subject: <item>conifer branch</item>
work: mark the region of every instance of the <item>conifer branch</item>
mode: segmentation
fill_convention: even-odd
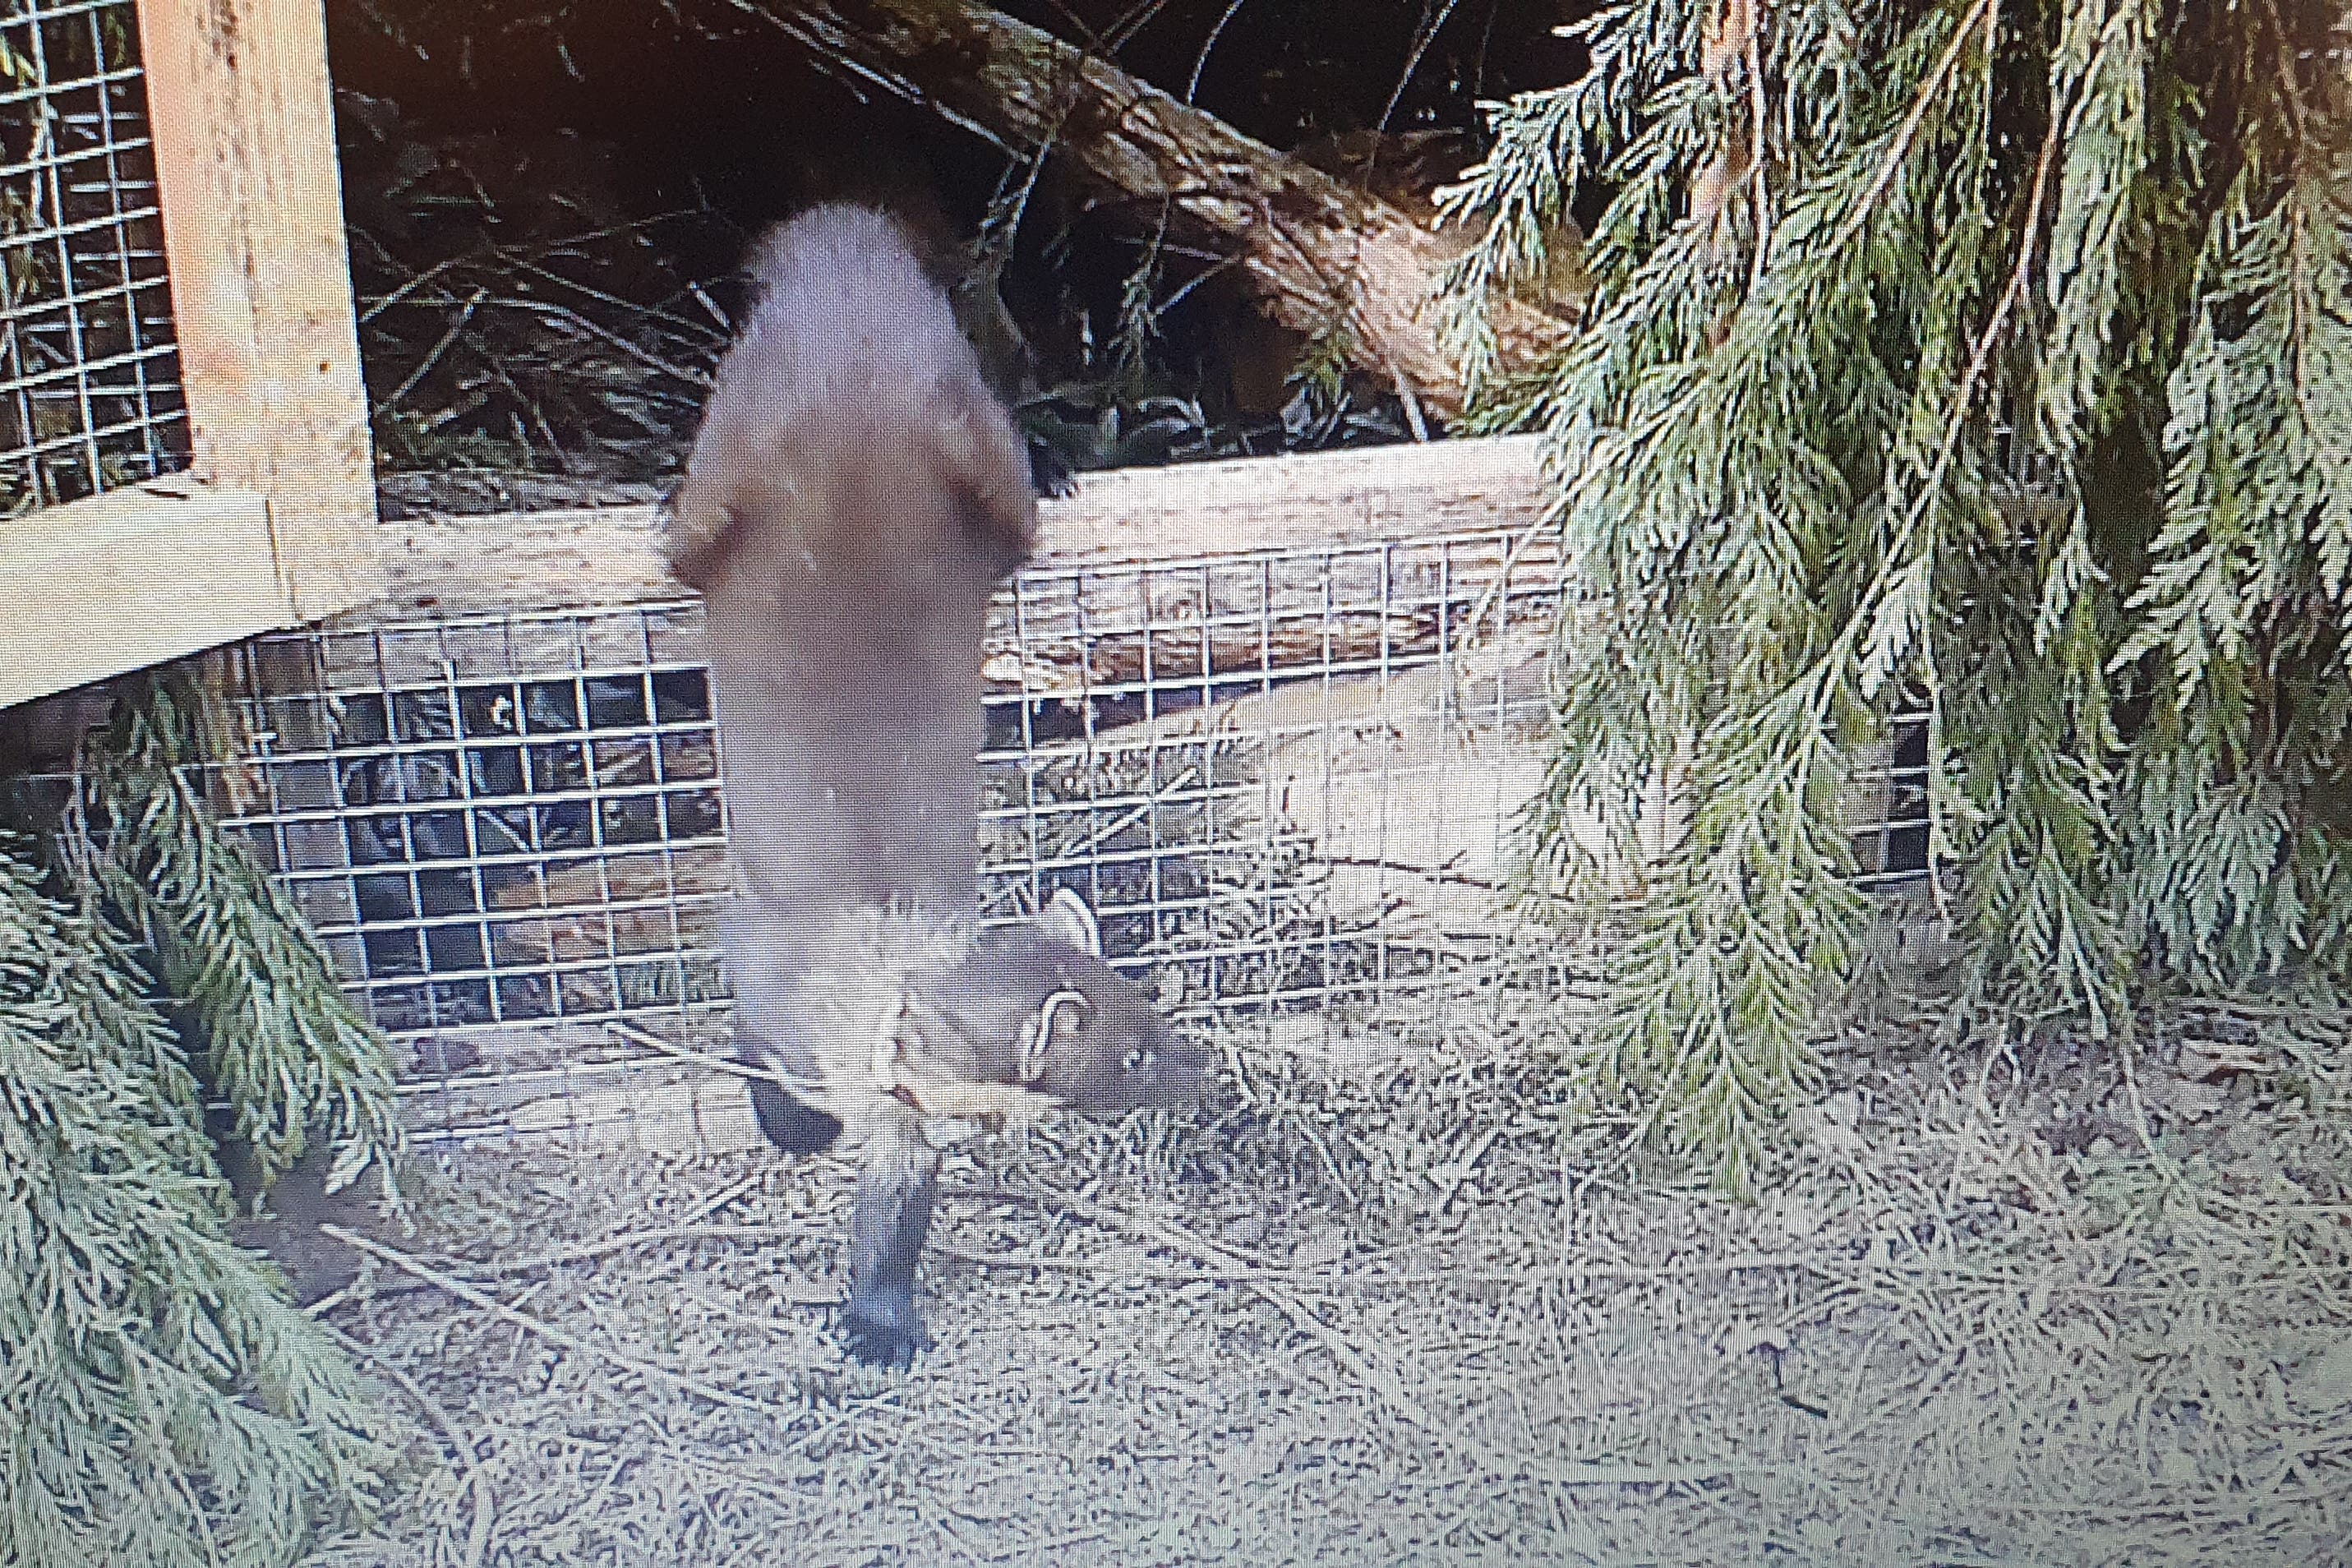
[[[1980,24],[1987,27],[1987,56],[1990,57],[1991,32],[1997,15],[1993,0],[1977,0],[1955,28],[1950,41],[1928,78],[1918,85],[1911,108],[1880,161],[1873,177],[1848,218],[1829,243],[1832,252],[1842,252],[1849,246],[1878,205],[1907,157],[1934,101],[1958,60],[1972,32]]]
[[[2352,94],[2332,80],[2345,43],[2336,22],[2263,0],[2252,26],[2214,0],[2074,0],[2007,26],[1998,0],[1916,0],[1860,13],[1828,0],[1779,0],[1767,48],[1758,0],[1659,3],[1614,7],[1587,24],[1594,75],[1505,107],[1493,155],[1451,197],[1454,213],[1511,216],[1580,181],[1609,188],[1590,250],[1599,287],[1586,328],[1547,376],[1495,391],[1488,424],[1544,430],[1581,615],[1560,634],[1557,752],[1528,819],[1529,892],[1553,898],[1633,864],[1643,900],[1596,1037],[1602,1079],[1648,1100],[1644,1121],[1738,1186],[1760,1158],[1760,1127],[1811,1082],[1809,1029],[1860,929],[1838,790],[1853,740],[1879,731],[1896,693],[1926,689],[1929,849],[1968,948],[1962,1016],[2066,1017],[2117,1038],[2150,984],[2333,986],[2352,983],[2339,892],[2352,881],[2340,805],[2352,773]],[[1715,243],[1727,144],[1743,144],[1758,218],[1745,268]],[[1685,779],[1688,828],[1661,861],[1647,860],[1644,797],[1664,773]]]

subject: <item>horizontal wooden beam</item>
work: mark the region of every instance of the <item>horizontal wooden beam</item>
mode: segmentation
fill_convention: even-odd
[[[1246,550],[1329,547],[1527,526],[1539,520],[1549,501],[1534,437],[1481,438],[1108,471],[1081,477],[1076,495],[1042,503],[1039,565],[1062,566],[1170,561]],[[630,603],[687,595],[663,567],[655,508],[633,507],[432,519],[384,524],[390,590],[384,601],[347,617],[355,622]]]
[[[1253,549],[1350,545],[1510,527],[1537,521],[1548,504],[1535,437],[1454,440],[1116,470],[1084,477],[1075,497],[1041,503],[1041,559],[1051,564],[1153,562]]]
[[[0,617],[0,709],[297,623],[300,618],[281,578],[268,501],[252,492],[215,489],[185,480],[163,479],[49,508],[0,532],[0,575],[12,601]]]

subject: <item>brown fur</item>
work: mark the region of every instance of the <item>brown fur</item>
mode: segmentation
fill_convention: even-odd
[[[1102,962],[1091,914],[1067,898],[1017,932],[975,934],[982,644],[989,598],[1034,546],[1034,506],[1027,453],[953,318],[944,289],[898,224],[873,209],[832,204],[804,213],[762,240],[751,259],[759,302],[719,375],[667,536],[674,571],[704,595],[735,891],[722,922],[740,1056],[763,1075],[752,1090],[762,1130],[781,1149],[811,1152],[847,1135],[862,1163],[851,1233],[850,1347],[866,1360],[903,1361],[929,1341],[911,1295],[943,1143],[973,1130],[1065,1107],[1100,1113],[1181,1101],[1198,1090],[1208,1058],[1170,1034],[1138,989]]]
[[[944,295],[893,220],[872,209],[835,205],[805,213],[761,241],[751,264],[761,299],[721,372],[674,507],[668,546],[677,575],[704,594],[735,858],[744,890],[802,926],[796,948],[846,910],[898,898],[962,910],[973,902],[982,690],[978,654],[990,595],[1033,548],[1035,510],[1024,448],[950,314]]]

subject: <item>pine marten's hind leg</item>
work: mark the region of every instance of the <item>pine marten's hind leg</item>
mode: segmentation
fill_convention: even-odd
[[[750,1079],[750,1093],[757,1124],[767,1140],[782,1152],[798,1155],[819,1153],[831,1147],[842,1133],[844,1123],[829,1113],[804,1101],[767,1075]],[[770,1071],[759,1057],[747,1051],[738,1057],[740,1064],[764,1075]]]

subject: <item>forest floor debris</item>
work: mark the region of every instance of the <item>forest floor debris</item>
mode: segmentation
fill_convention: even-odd
[[[415,1475],[372,1535],[328,1550],[331,1563],[754,1563],[789,1545],[795,1564],[1092,1563],[2326,1563],[2352,1531],[2352,1110],[2341,1026],[2229,1027],[2188,1016],[2145,1043],[2129,1076],[2111,1053],[2060,1045],[1994,1054],[1941,1045],[1922,1019],[1860,1025],[1831,1052],[1831,1083],[1752,1206],[1727,1204],[1622,1151],[1622,1122],[1570,1116],[1562,1072],[1520,1030],[1464,1026],[1430,1050],[1381,1054],[1359,1037],[1322,1066],[1236,1028],[1252,1094],[1189,1123],[1062,1127],[950,1166],[925,1279],[937,1347],[906,1374],[851,1367],[829,1336],[849,1182],[840,1163],[650,1152],[634,1160],[478,1156],[435,1171],[415,1248],[329,1312],[419,1429]]]

